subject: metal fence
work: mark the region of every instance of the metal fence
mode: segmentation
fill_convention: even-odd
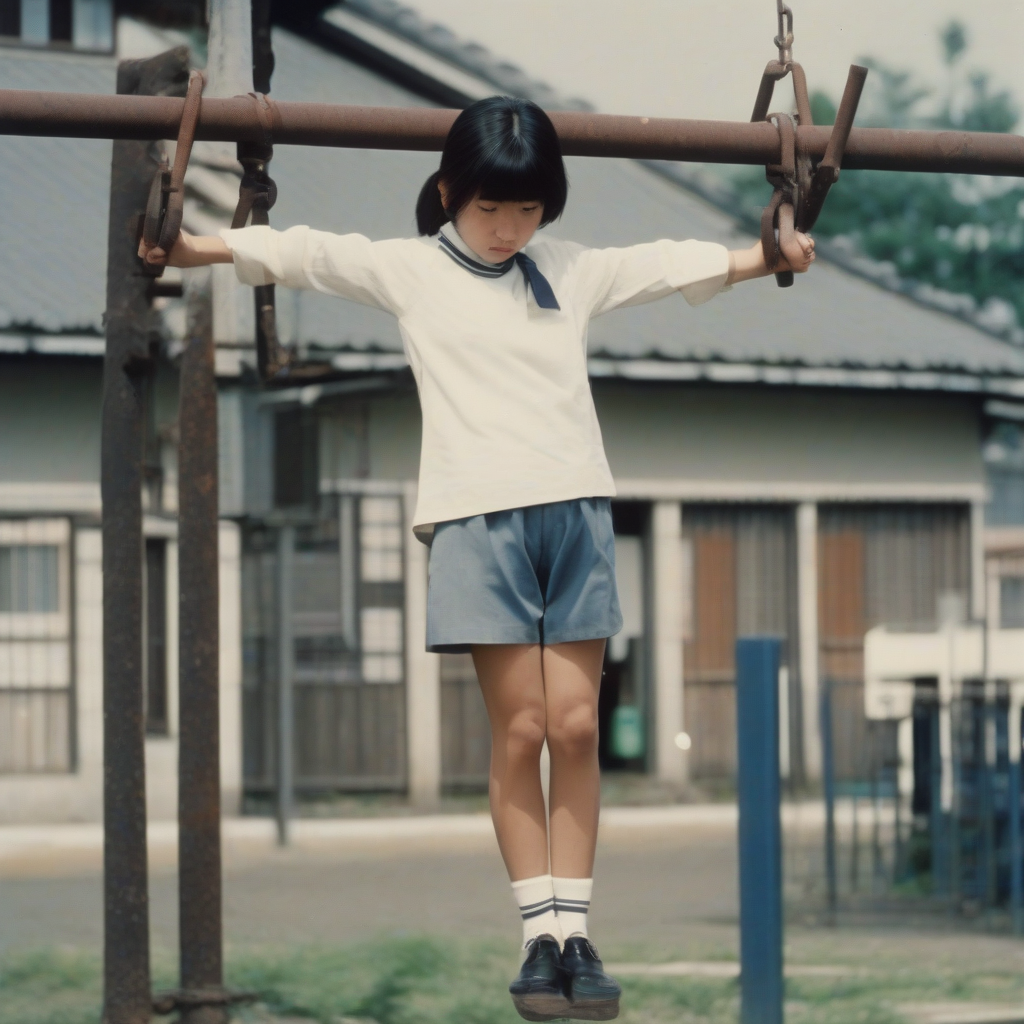
[[[898,898],[877,906],[904,908],[908,899],[967,916],[987,915],[991,921],[1021,927],[1021,872],[1024,867],[1020,836],[1021,761],[1010,757],[1011,735],[1021,735],[1010,719],[1014,711],[1005,682],[964,681],[950,705],[950,749],[944,749],[937,681],[923,678],[916,683],[907,743],[897,742],[897,722],[868,721],[864,741],[857,743],[857,770],[844,775],[836,751],[846,720],[834,699],[837,688],[829,683],[823,690],[822,721],[825,756],[824,771],[827,812],[823,856],[815,862],[820,882],[832,910],[856,906],[865,896]]]

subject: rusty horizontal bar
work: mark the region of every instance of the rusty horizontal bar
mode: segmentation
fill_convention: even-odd
[[[776,130],[771,124],[639,117],[576,112],[551,112],[566,155],[616,157],[761,165],[781,160]],[[175,139],[184,104],[180,98],[0,90],[0,134],[64,137],[139,139]],[[356,148],[439,151],[458,110],[353,106],[279,101],[275,105],[273,143]],[[848,168],[1024,176],[1024,136],[991,133],[854,128],[846,146],[842,166]],[[266,141],[254,101],[250,98],[204,99],[196,136],[199,140]],[[817,160],[824,155],[831,129],[808,126],[797,129],[799,148]]]

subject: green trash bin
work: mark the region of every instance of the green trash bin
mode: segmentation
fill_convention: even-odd
[[[629,760],[642,757],[645,751],[644,726],[640,708],[630,705],[619,705],[613,711],[611,721],[610,749],[616,757]]]

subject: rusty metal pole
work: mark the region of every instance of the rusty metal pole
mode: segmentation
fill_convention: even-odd
[[[189,292],[190,324],[180,368],[179,419],[179,723],[179,862],[180,1024],[227,1024],[228,1005],[223,983],[223,959],[219,681],[218,438],[211,272],[194,275]],[[210,6],[207,94],[214,97],[238,92],[251,81],[251,23],[247,0],[213,0]]]
[[[219,594],[217,396],[215,381],[210,276],[206,271],[199,286],[190,288],[190,326],[180,367],[179,428],[179,884],[181,1020],[187,1024],[223,1024],[228,1018],[223,1001],[221,825],[219,734]]]
[[[550,115],[561,140],[564,155],[759,165],[780,162],[781,150],[778,131],[769,123],[668,119],[553,110]],[[176,139],[183,108],[181,99],[140,96],[112,96],[0,89],[0,134],[91,138]],[[272,110],[274,144],[439,152],[459,110],[354,106],[276,101]],[[861,169],[1024,176],[1024,136],[1000,133],[853,128],[843,154],[842,169]],[[205,98],[195,139],[264,142],[267,133],[256,104],[250,97]],[[826,126],[797,126],[799,151],[814,160],[823,158],[833,129]]]
[[[145,780],[142,611],[143,585],[142,493],[145,383],[152,366],[154,327],[148,292],[149,282],[136,255],[137,229],[157,164],[151,142],[120,142],[113,145],[108,240],[108,273],[102,419],[101,485],[103,508],[104,788],[104,1024],[148,1024],[151,1018]],[[123,62],[117,71],[118,93],[170,93],[182,88],[183,53],[175,51],[144,61]]]

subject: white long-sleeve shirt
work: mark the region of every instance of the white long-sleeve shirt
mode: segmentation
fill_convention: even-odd
[[[586,350],[589,319],[619,307],[648,302],[679,290],[692,306],[709,300],[725,285],[730,263],[724,246],[700,241],[659,241],[622,248],[595,249],[553,238],[537,237],[524,249],[551,284],[561,309],[540,309],[517,266],[498,279],[475,276],[438,248],[437,238],[372,241],[359,234],[338,235],[299,226],[281,232],[258,226],[220,232],[233,254],[238,279],[249,287],[273,283],[293,288],[309,288],[383,309],[397,316],[406,355],[418,386],[422,415],[422,439],[415,527],[420,534],[431,524],[494,511],[584,497],[614,496],[615,489],[603,445],[587,373]],[[450,224],[441,229],[460,250],[479,262]]]

